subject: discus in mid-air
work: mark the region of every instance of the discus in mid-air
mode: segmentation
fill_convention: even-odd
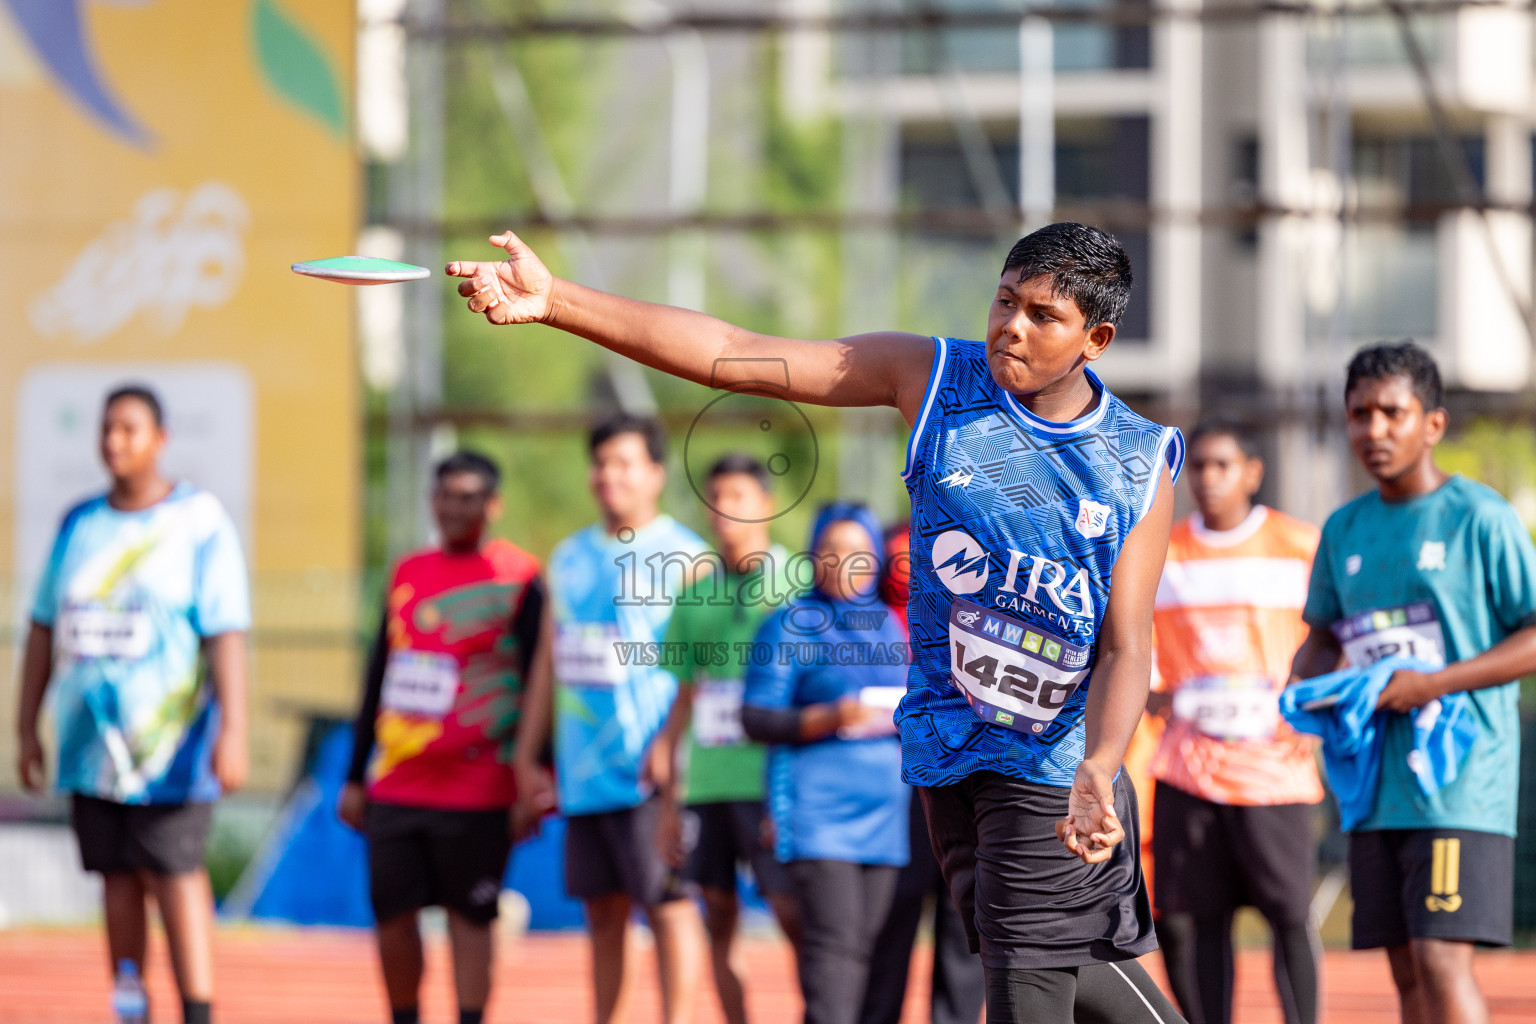
[[[431,275],[427,268],[407,263],[379,258],[352,256],[344,256],[293,263],[291,268],[296,274],[336,283],[363,286],[398,283],[424,279]]]

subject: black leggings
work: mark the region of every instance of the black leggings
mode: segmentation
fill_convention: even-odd
[[[787,870],[803,922],[798,962],[800,980],[805,1006],[805,1024],[857,1024],[870,976],[871,957],[875,942],[890,910],[899,868],[829,860],[799,860],[788,863]]]
[[[1182,1018],[1136,960],[1067,968],[1035,969],[987,969],[986,1024],[1186,1024]]]
[[[1158,933],[1174,994],[1193,1024],[1231,1024],[1235,965],[1232,935],[1233,914],[1220,917],[1194,917],[1183,914],[1166,915],[1159,922]],[[1269,919],[1274,941],[1273,970],[1286,1024],[1315,1024],[1318,1018],[1319,990],[1318,951],[1310,924],[1290,923]]]
[[[910,863],[899,871],[892,907],[874,945],[860,1024],[899,1024],[902,1015],[913,949],[930,895],[934,904],[929,1017],[931,1024],[978,1024],[986,992],[981,959],[970,950],[964,924],[956,910],[931,845],[922,801],[913,797],[910,809]]]

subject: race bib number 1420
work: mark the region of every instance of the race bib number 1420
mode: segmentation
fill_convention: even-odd
[[[1088,675],[1089,647],[1072,643],[1038,626],[959,598],[951,606],[949,625],[951,680],[981,720],[1027,734],[1040,733],[1058,714]]]

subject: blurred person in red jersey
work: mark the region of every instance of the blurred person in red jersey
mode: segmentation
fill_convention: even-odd
[[[354,756],[338,810],[341,819],[368,836],[371,892],[381,966],[394,1024],[416,1024],[424,962],[417,911],[430,905],[446,908],[460,1024],[480,1024],[491,990],[494,922],[512,843],[517,792],[512,764],[524,681],[538,649],[544,590],[535,557],[488,532],[501,513],[500,472],[490,458],[463,450],[438,463],[431,503],[440,545],[404,557],[394,569],[354,728]]]

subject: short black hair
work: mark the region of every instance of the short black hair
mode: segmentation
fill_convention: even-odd
[[[710,468],[706,476],[706,481],[712,481],[720,477],[730,475],[745,475],[750,477],[766,492],[771,492],[771,476],[764,463],[751,454],[737,452],[727,454],[719,458]]]
[[[471,450],[460,450],[437,462],[433,476],[439,484],[448,476],[464,473],[471,473],[481,477],[489,493],[498,493],[502,474],[497,464],[489,457],[479,452]]]
[[[589,434],[589,456],[594,456],[599,447],[615,437],[625,434],[638,434],[644,440],[647,452],[654,463],[664,466],[666,459],[666,438],[664,428],[659,420],[653,417],[620,412],[605,418],[594,425]]]
[[[135,383],[128,383],[114,388],[106,397],[103,404],[103,413],[118,401],[132,399],[143,403],[150,411],[156,426],[162,429],[165,425],[163,406],[156,392],[146,385]]]
[[[1233,420],[1217,418],[1200,421],[1187,435],[1187,450],[1191,450],[1198,442],[1207,437],[1230,437],[1247,458],[1256,458],[1261,456],[1261,449],[1253,433],[1246,427]]]
[[[1118,327],[1126,311],[1133,284],[1132,266],[1126,250],[1114,237],[1101,229],[1074,222],[1058,222],[1043,227],[1017,241],[1004,261],[1003,274],[1019,269],[1022,281],[1042,276],[1050,277],[1054,294],[1072,299],[1085,316],[1085,326],[1091,327],[1106,321]]]
[[[1345,399],[1361,381],[1400,376],[1407,379],[1413,393],[1420,401],[1426,412],[1444,407],[1444,390],[1438,366],[1432,356],[1409,338],[1398,342],[1376,344],[1357,351],[1348,364],[1345,388]]]

